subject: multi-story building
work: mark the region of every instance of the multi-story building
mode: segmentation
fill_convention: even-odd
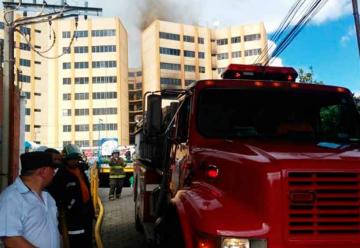
[[[134,69],[129,69],[128,77],[129,101],[129,135],[130,144],[134,144],[135,141],[134,134],[135,129],[137,121],[141,118],[143,108],[142,103],[142,94],[143,96],[142,87],[142,72],[140,68],[132,68]]]
[[[51,27],[47,24],[37,24],[19,28],[21,32],[15,32],[15,64],[16,82],[27,97],[25,115],[25,139],[53,147],[59,148],[68,143],[75,143],[83,147],[88,146],[97,146],[100,139],[105,138],[118,138],[120,144],[125,145],[129,144],[128,86],[127,82],[128,68],[127,32],[118,18],[98,18],[78,21],[72,20],[64,20],[53,22]],[[2,38],[5,24],[1,20],[0,25],[0,38]],[[55,32],[57,42],[53,42]],[[50,49],[46,54],[40,52]],[[33,50],[39,50],[39,54]]]
[[[51,146],[60,147],[69,143],[75,143],[82,147],[97,146],[102,138],[117,138],[120,144],[125,145],[129,144],[128,82],[128,61],[127,32],[118,18],[97,18],[79,21],[71,20],[58,21],[53,24],[58,40],[49,56],[55,57],[60,54],[65,53],[60,57],[48,61],[49,84],[47,104],[48,114],[48,123],[47,132],[49,137],[46,143]]]
[[[266,32],[263,23],[248,25],[237,26],[219,29],[213,29],[202,27],[168,22],[156,20],[142,32],[142,56],[143,82],[144,92],[151,90],[158,90],[168,88],[183,88],[194,81],[204,79],[213,79],[220,78],[220,76],[228,64],[233,63],[251,64],[256,63],[263,63],[266,58],[257,62],[257,59],[262,52],[267,50],[267,41]]]
[[[25,115],[25,139],[40,143],[48,139],[46,131],[48,110],[43,107],[47,105],[48,76],[47,69],[47,60],[42,57],[33,50],[31,48],[28,41],[31,40],[31,45],[36,49],[41,51],[47,49],[48,33],[44,31],[49,29],[45,24],[39,24],[35,25],[21,26],[14,34],[14,53],[15,61],[14,66],[15,80],[15,84],[19,87],[26,98]],[[5,22],[2,18],[0,21],[0,47],[3,48],[3,42]],[[15,13],[15,19],[21,18],[21,15]]]

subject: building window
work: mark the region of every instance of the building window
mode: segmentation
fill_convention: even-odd
[[[135,73],[133,72],[128,72],[128,77],[135,77]]]
[[[195,82],[195,80],[189,79],[185,79],[185,85],[187,86]]]
[[[30,92],[24,92],[26,99],[30,99],[31,97],[31,96]]]
[[[88,68],[88,62],[75,62],[75,68],[77,69],[81,69]]]
[[[36,61],[33,63],[37,64],[41,64],[41,61]]]
[[[129,84],[128,87],[129,90],[134,90],[134,85],[133,84]]]
[[[33,46],[37,49],[41,49],[41,47],[42,46],[38,45]]]
[[[75,144],[80,147],[89,147],[90,145],[90,144],[89,140],[77,140],[79,141],[75,141]]]
[[[249,50],[245,50],[244,55],[245,56],[253,56],[261,54],[261,49],[251,49]]]
[[[164,39],[175,40],[179,41],[180,40],[180,36],[179,34],[175,34],[163,32],[160,32],[159,34],[159,38]]]
[[[219,74],[223,73],[226,69],[227,68],[219,68],[217,69],[218,73]]]
[[[26,108],[25,111],[25,115],[30,115],[31,113],[31,109],[30,108]]]
[[[34,125],[34,128],[41,128],[41,125]]]
[[[41,96],[41,93],[36,93],[35,91],[34,95],[37,96]]]
[[[75,93],[75,100],[85,100],[89,99],[89,93]]]
[[[237,58],[241,57],[241,51],[236,51],[232,52],[232,58]]]
[[[259,34],[249,34],[251,35],[246,35],[244,36],[244,40],[245,42],[250,41],[259,40],[261,39],[261,35]]]
[[[75,116],[85,116],[89,115],[89,109],[75,109]]]
[[[108,45],[104,46],[93,46],[92,48],[92,52],[95,53],[111,52],[116,52],[116,45]]]
[[[232,37],[231,39],[231,43],[240,43],[241,41],[241,37],[239,36],[235,37]]]
[[[217,45],[227,45],[228,43],[228,39],[226,38],[222,39],[217,40]]]
[[[136,84],[136,89],[142,89],[142,83],[140,82]]]
[[[136,72],[136,76],[142,76],[142,72],[141,71],[137,71],[139,72]]]
[[[117,124],[115,123],[103,123],[99,124],[93,124],[93,131],[97,131],[102,130],[100,131],[107,130],[117,130]]]
[[[107,29],[105,30],[92,30],[92,36],[95,37],[111,36],[115,36],[116,34],[116,30],[114,29]]]
[[[195,72],[195,66],[191,65],[184,65],[185,72],[186,71],[191,72]]]
[[[117,113],[117,108],[93,108],[93,115],[116,115]]]
[[[5,28],[4,23],[5,22],[0,22],[0,29],[4,29]]]
[[[30,60],[24,59],[20,59],[20,65],[23,66],[30,67],[31,63]]]
[[[88,31],[84,30],[85,31],[80,30],[82,31],[75,31],[74,34],[76,38],[88,37]]]
[[[202,37],[198,37],[198,43],[200,44],[204,44],[204,38]]]
[[[20,31],[21,33],[26,35],[30,35],[31,31],[31,29],[27,27],[23,26],[20,26]]]
[[[35,29],[36,34],[37,33],[41,33],[41,30]]]
[[[23,50],[30,51],[31,48],[30,47],[27,43],[20,43],[20,49]]]
[[[199,66],[199,73],[205,73],[205,67],[201,66]]]
[[[71,132],[71,125],[63,125],[63,132]]]
[[[172,70],[179,71],[181,70],[181,68],[180,64],[168,63],[161,62],[160,65],[160,69]]]
[[[181,80],[176,78],[165,78],[161,77],[160,79],[160,83],[162,84],[169,85],[174,85],[178,86],[181,85]]]
[[[184,50],[184,56],[187,57],[195,57],[195,52],[193,51]]]
[[[67,146],[67,145],[71,144],[71,141],[63,141],[63,147]]]
[[[229,59],[228,58],[228,53],[221,53],[217,54],[217,60]]]
[[[71,116],[71,111],[72,113],[71,109],[63,109],[62,111],[62,115],[65,116]]]
[[[71,83],[71,78],[63,78],[63,85],[70,85]]]
[[[183,38],[184,43],[185,42],[189,42],[194,43],[194,36],[192,36],[184,35]]]
[[[89,131],[89,125],[87,124],[78,124],[80,125],[75,125],[75,131],[79,132],[84,131]]]
[[[104,83],[116,83],[117,81],[117,77],[115,76],[102,76],[98,77],[94,77],[92,78],[92,82],[93,84]]]
[[[92,68],[111,68],[116,67],[116,61],[93,61],[92,64]]]
[[[65,31],[63,32],[62,33],[62,38],[70,38],[71,36],[70,32],[69,31]]]
[[[25,132],[30,132],[30,125],[25,125]]]
[[[205,53],[203,52],[198,52],[198,58],[200,59],[204,59],[205,57]]]
[[[116,99],[117,97],[117,92],[94,92],[93,95],[93,99]]]
[[[63,94],[63,98],[64,102],[66,100],[71,100],[71,93],[65,93]]]
[[[71,47],[64,47],[62,48],[63,54],[69,54],[71,51]]]
[[[88,53],[88,46],[76,46],[78,47],[74,47],[74,53]]]
[[[34,77],[35,80],[41,80],[41,77]]]
[[[75,80],[75,84],[88,84],[89,80],[89,78],[87,77],[76,77]]]
[[[71,69],[71,63],[69,62],[64,62],[63,65],[63,69]]]
[[[30,83],[31,79],[31,77],[26,75],[20,74],[19,77],[19,81],[22,82],[26,83]]]
[[[180,51],[179,49],[175,49],[171,48],[160,47],[160,54],[173,55],[178,56],[180,55]]]

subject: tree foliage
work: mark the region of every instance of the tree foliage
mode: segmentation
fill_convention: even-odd
[[[299,68],[298,72],[299,76],[299,82],[302,83],[307,83],[320,84],[324,84],[323,81],[318,81],[314,79],[314,74],[313,67],[311,66],[309,66],[309,68],[306,72],[304,69],[300,68]]]

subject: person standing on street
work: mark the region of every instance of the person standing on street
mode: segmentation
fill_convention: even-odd
[[[124,171],[124,167],[126,166],[124,161],[120,156],[120,152],[118,149],[114,149],[110,160],[110,173],[109,177],[110,181],[109,200],[114,200],[116,196],[116,198],[120,198],[124,181],[126,175]]]
[[[44,189],[52,180],[56,172],[58,164],[54,163],[50,154],[38,151],[36,152],[28,152],[21,155],[21,176],[17,177],[14,183],[7,187],[0,195],[0,237],[4,243],[5,247],[28,248],[36,247],[43,248],[60,248],[60,237],[58,229],[57,210],[55,200]]]
[[[48,189],[49,191],[55,199],[59,209],[59,212],[64,213],[65,218],[62,220],[62,232],[68,236],[70,247],[92,247],[92,239],[93,221],[95,214],[91,198],[89,181],[84,172],[84,168],[81,151],[79,147],[75,145],[69,144],[63,148],[63,159],[64,167],[59,170],[53,182]]]

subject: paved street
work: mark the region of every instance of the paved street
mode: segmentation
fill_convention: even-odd
[[[105,248],[137,248],[146,247],[144,236],[135,230],[134,215],[134,208],[132,188],[123,188],[123,192],[121,198],[113,201],[108,201],[108,188],[99,188],[99,193],[103,203],[105,210],[105,216],[103,221],[102,230],[102,238]]]

